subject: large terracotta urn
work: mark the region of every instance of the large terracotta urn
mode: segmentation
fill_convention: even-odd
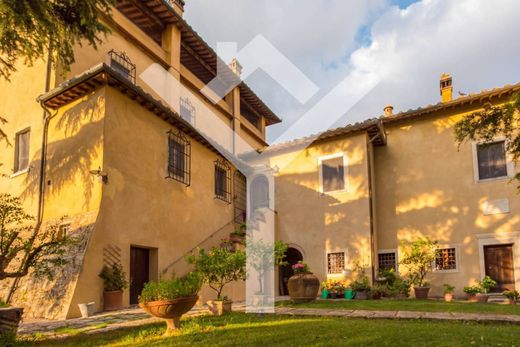
[[[300,273],[296,274],[289,278],[287,286],[290,298],[293,302],[298,303],[314,301],[317,297],[320,286],[320,281],[314,274],[310,273]]]
[[[153,301],[151,302],[141,303],[138,305],[151,315],[159,318],[166,319],[167,327],[166,333],[168,333],[177,330],[180,326],[180,320],[181,316],[191,310],[198,300],[198,295],[185,297],[172,300]]]
[[[123,292],[124,291],[121,290],[117,291],[105,291],[103,294],[103,303],[104,311],[106,311],[119,310],[123,308]]]

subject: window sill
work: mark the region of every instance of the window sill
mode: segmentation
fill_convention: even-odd
[[[492,182],[498,181],[509,180],[513,178],[514,177],[506,176],[502,176],[500,177],[484,179],[479,179],[475,181],[476,184]]]
[[[21,170],[14,173],[10,175],[10,178],[16,178],[14,177],[20,176],[29,172],[30,170],[28,167],[27,169]]]
[[[461,271],[458,269],[451,269],[449,270],[433,270],[432,272],[435,274],[447,274],[454,273],[458,273]]]

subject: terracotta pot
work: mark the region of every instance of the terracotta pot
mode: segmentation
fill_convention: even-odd
[[[165,319],[167,324],[166,333],[176,330],[180,327],[180,320],[181,316],[191,310],[198,300],[198,295],[185,297],[172,300],[154,301],[153,302],[141,303],[138,305],[150,314],[156,317]]]
[[[447,302],[451,302],[453,299],[453,294],[451,293],[445,293],[444,296],[444,300]]]
[[[0,308],[0,335],[5,334],[15,334],[17,330],[23,315],[23,308],[10,307],[6,308]]]
[[[229,239],[231,242],[236,243],[242,244],[244,241],[245,237],[243,236],[235,235],[231,235]]]
[[[509,299],[509,304],[512,305],[516,305],[517,303],[518,302],[514,299]]]
[[[489,296],[484,294],[477,294],[476,297],[478,302],[481,303],[487,303],[489,298]]]
[[[103,294],[103,305],[104,311],[119,310],[123,308],[123,292],[124,291],[121,290],[117,291],[105,291]]]
[[[357,300],[367,300],[368,298],[368,291],[364,290],[360,291],[356,291],[355,297],[353,297]]]
[[[232,302],[231,300],[221,301],[215,300],[211,300],[213,301],[208,301],[207,304],[210,310],[213,314],[213,315],[220,316],[226,313],[232,312]]]
[[[314,301],[317,297],[320,286],[320,282],[318,278],[311,273],[300,273],[296,274],[289,278],[288,283],[288,289],[289,295],[292,301],[296,303],[307,302]]]
[[[472,295],[469,295],[468,293],[468,301],[471,302],[478,302],[478,299],[476,294]]]
[[[414,287],[414,291],[416,299],[420,299],[423,300],[428,298],[428,294],[430,289],[429,287]]]

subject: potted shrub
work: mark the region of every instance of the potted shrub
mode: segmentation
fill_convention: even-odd
[[[481,291],[481,289],[479,286],[475,285],[473,286],[467,286],[463,288],[463,290],[467,295],[468,293],[468,301],[472,302],[476,302],[478,301],[477,296]]]
[[[176,278],[169,280],[162,280],[155,282],[154,281],[146,283],[142,292],[139,298],[139,306],[152,315],[159,318],[165,319],[167,324],[166,334],[174,331],[180,327],[180,319],[182,315],[191,310],[198,300],[197,294],[200,289],[202,282],[199,276],[196,272],[192,272],[182,278]]]
[[[451,302],[453,299],[453,294],[455,287],[449,284],[444,284],[444,300],[447,302]]]
[[[128,286],[128,282],[126,279],[126,275],[120,263],[114,263],[112,267],[104,266],[102,270],[99,275],[103,280],[104,284],[103,301],[103,306],[105,311],[116,310],[123,308],[123,292]]]
[[[478,302],[485,303],[488,301],[489,296],[487,295],[491,289],[498,283],[488,276],[486,276],[480,281],[479,282],[479,286],[481,290],[477,295]]]
[[[242,224],[230,234],[230,236],[229,240],[236,245],[242,245],[245,243],[246,231],[246,224]]]
[[[373,299],[378,300],[380,299],[388,293],[387,289],[387,285],[385,284],[380,283],[376,283],[372,288],[370,291],[371,297]]]
[[[207,304],[211,312],[215,315],[221,315],[232,310],[232,301],[227,298],[227,296],[222,296],[222,292],[226,285],[232,282],[246,279],[246,255],[244,251],[238,250],[233,252],[226,248],[221,248],[213,247],[210,251],[200,250],[198,255],[192,255],[187,258],[188,262],[195,265],[195,269],[199,275],[203,283],[207,285],[216,292],[216,299],[208,301]]]
[[[516,290],[510,290],[512,291],[507,290],[502,293],[505,297],[509,299],[509,304],[516,304],[520,297],[520,293]]]
[[[368,276],[366,274],[365,267],[364,267],[358,263],[355,263],[354,271],[356,275],[356,280],[351,283],[351,288],[355,293],[354,298],[358,300],[364,300],[368,299],[368,295],[370,290],[370,284]]]
[[[314,301],[316,298],[320,287],[320,283],[317,277],[310,271],[309,267],[306,263],[299,261],[298,263],[293,265],[292,268],[295,274],[289,278],[288,283],[288,290],[291,301],[297,303]]]
[[[437,243],[426,238],[417,240],[411,243],[410,248],[404,252],[404,256],[400,263],[404,265],[408,268],[410,278],[414,288],[415,295],[417,299],[427,299],[430,288],[428,282],[425,281],[426,276],[431,270],[436,257]]]

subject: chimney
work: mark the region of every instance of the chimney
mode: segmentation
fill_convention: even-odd
[[[393,106],[389,104],[390,105],[385,106],[384,109],[384,113],[385,117],[389,117],[393,116],[393,111],[394,107]]]
[[[242,71],[242,67],[236,58],[233,58],[230,64],[229,65],[230,68],[240,79]]]
[[[185,3],[184,0],[168,0],[175,12],[181,16],[182,18],[184,11],[184,7]]]
[[[453,87],[452,86],[452,79],[451,75],[447,73],[442,73],[440,79],[440,89],[441,99],[443,103],[444,103],[448,102],[452,100]]]

